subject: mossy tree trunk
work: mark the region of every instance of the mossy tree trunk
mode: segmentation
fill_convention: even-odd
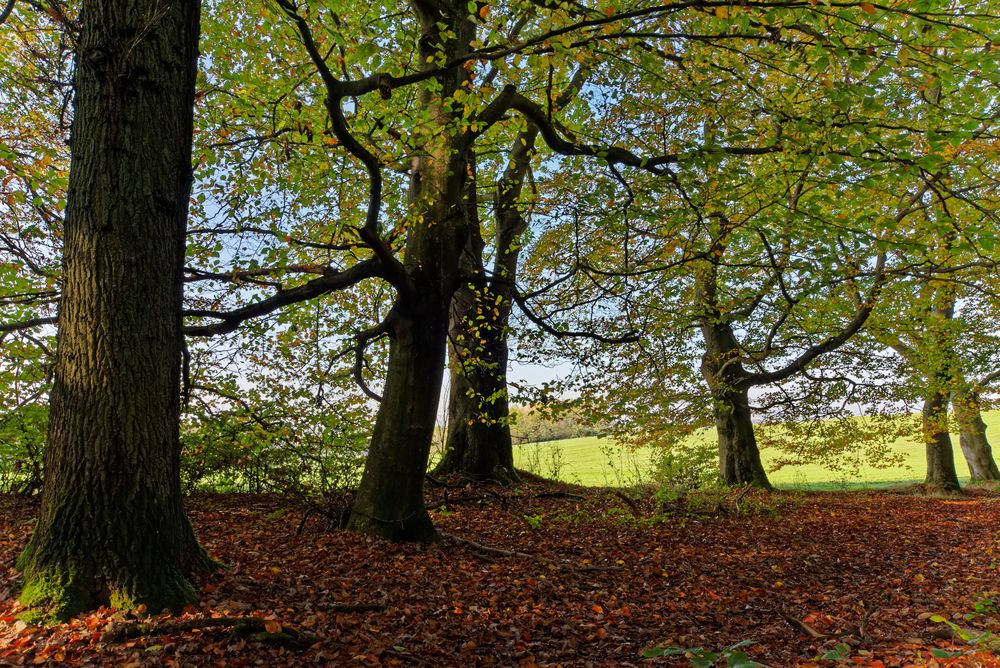
[[[179,472],[179,375],[182,344],[181,302],[187,209],[192,178],[191,147],[200,6],[196,0],[160,4],[133,0],[84,0],[81,13],[82,31],[78,43],[69,191],[66,210],[62,294],[59,313],[57,357],[40,516],[29,543],[17,562],[25,577],[21,600],[31,616],[57,620],[106,603],[125,610],[144,603],[150,610],[179,609],[197,598],[188,576],[213,565],[197,542],[182,506]]]
[[[459,259],[467,243],[470,225],[464,202],[470,169],[469,138],[456,128],[455,112],[448,101],[470,76],[465,68],[456,68],[437,75],[440,91],[421,90],[419,101],[431,120],[424,126],[421,149],[412,162],[409,198],[412,218],[404,251],[404,266],[410,287],[401,291],[386,323],[390,341],[387,378],[364,471],[348,525],[350,530],[398,541],[431,542],[438,538],[424,505],[423,482],[430,451],[443,374],[449,321],[449,306],[459,282]],[[433,71],[437,59],[452,60],[467,51],[476,31],[464,2],[432,3],[414,2],[421,29],[419,44],[421,66]],[[450,30],[455,36],[442,36]]]
[[[749,485],[765,489],[772,489],[762,464],[754,431],[746,381],[749,375],[740,360],[740,348],[731,325],[719,311],[716,301],[716,269],[713,264],[696,270],[696,289],[700,306],[704,311],[700,319],[700,328],[705,345],[701,368],[713,400],[713,410],[718,439],[720,476],[726,485]]]
[[[957,389],[952,392],[951,399],[952,406],[959,430],[960,445],[970,471],[972,481],[1000,481],[1000,473],[986,434],[986,425],[982,418],[979,396],[960,380]]]
[[[947,282],[931,286],[930,305],[928,313],[925,353],[921,363],[927,371],[928,382],[922,412],[922,435],[925,446],[927,463],[926,485],[949,491],[959,491],[960,485],[956,470],[947,414],[950,395],[958,375],[958,363],[954,350],[954,309],[956,301],[956,287]]]

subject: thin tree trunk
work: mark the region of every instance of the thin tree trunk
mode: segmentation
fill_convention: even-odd
[[[145,603],[150,610],[179,609],[197,598],[188,576],[213,565],[198,545],[182,507],[179,472],[179,376],[182,342],[181,311],[186,219],[192,177],[191,162],[192,121],[199,27],[199,2],[187,0],[164,4],[119,0],[85,0],[81,12],[82,30],[78,50],[57,357],[40,516],[30,542],[17,561],[25,576],[21,600],[34,618],[63,619],[105,603],[124,610]]]
[[[439,538],[425,509],[422,487],[433,435],[444,367],[451,299],[459,283],[459,259],[467,243],[470,227],[464,202],[471,163],[465,138],[454,127],[451,97],[470,77],[463,67],[437,75],[440,91],[421,90],[419,102],[429,113],[429,122],[424,126],[423,145],[411,169],[409,200],[415,216],[407,233],[404,266],[413,289],[400,294],[388,320],[390,347],[387,377],[365,468],[347,528],[354,531],[398,541],[432,542]],[[447,61],[467,52],[476,30],[463,2],[446,9],[439,3],[414,2],[422,33],[419,43],[421,67],[432,70],[442,48]],[[443,30],[452,30],[454,35],[442,38]]]
[[[960,445],[969,468],[971,479],[975,481],[993,481],[1000,480],[1000,471],[993,456],[991,446],[986,434],[986,425],[982,418],[979,397],[963,383],[952,393],[951,402],[959,429]]]

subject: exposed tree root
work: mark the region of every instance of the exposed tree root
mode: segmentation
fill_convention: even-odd
[[[620,491],[616,490],[614,496],[625,502],[631,509],[634,517],[640,517],[642,514],[641,510],[635,499],[633,499]]]
[[[171,635],[188,631],[212,628],[231,629],[234,634],[243,635],[255,635],[258,641],[282,643],[304,650],[322,639],[318,636],[272,620],[249,616],[236,617],[207,617],[182,620],[173,620],[156,623],[128,622],[113,623],[106,628],[103,635],[105,641],[115,643],[138,637],[162,635]],[[351,613],[376,612],[384,610],[386,606],[382,604],[337,604],[330,607],[331,612]]]
[[[567,562],[554,560],[528,553],[517,551],[512,551],[485,545],[445,532],[438,531],[442,538],[470,547],[475,550],[487,554],[492,554],[505,557],[516,557],[535,561],[555,567],[572,569],[581,572],[619,571],[623,569],[617,566],[579,566]]]

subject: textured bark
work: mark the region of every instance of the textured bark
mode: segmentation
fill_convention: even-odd
[[[484,244],[473,225],[464,259],[465,270],[482,278],[478,286],[465,284],[456,291],[451,307],[450,352],[450,383],[448,412],[448,429],[443,459],[436,468],[437,473],[460,473],[476,479],[491,479],[506,484],[517,480],[514,467],[507,385],[508,346],[507,330],[512,304],[520,247],[519,241],[528,224],[522,212],[520,199],[538,131],[532,125],[518,137],[511,150],[509,165],[497,186],[495,206],[496,220],[496,253],[491,280],[487,281],[482,259]],[[470,218],[477,216],[478,204],[473,186],[468,189],[466,200]]]
[[[926,453],[927,465],[926,485],[949,491],[958,491],[960,487],[955,466],[952,444],[948,429],[947,420],[948,394],[944,387],[945,383],[936,384],[932,383],[932,388],[925,399],[922,412],[922,430]]]
[[[30,541],[18,562],[25,575],[21,600],[37,618],[61,619],[102,604],[129,609],[143,602],[152,610],[180,607],[197,599],[187,576],[212,565],[197,543],[182,506],[179,473],[179,373],[182,342],[181,311],[185,229],[191,182],[192,119],[199,25],[199,2],[187,0],[164,4],[119,0],[88,0],[83,3],[77,67],[56,366],[40,516]]]
[[[978,396],[963,384],[952,393],[951,400],[954,413],[959,429],[960,445],[969,468],[972,481],[993,481],[1000,480],[1000,473],[986,434],[986,425],[982,418],[980,405]]]
[[[423,500],[423,482],[432,440],[444,365],[451,300],[459,281],[459,259],[468,239],[469,225],[464,200],[471,165],[464,137],[453,128],[452,106],[444,104],[470,76],[463,67],[438,75],[441,90],[432,94],[424,88],[418,102],[430,112],[430,122],[425,126],[422,149],[413,160],[409,197],[412,211],[419,213],[408,231],[403,264],[414,290],[401,293],[389,319],[390,348],[387,378],[364,471],[348,526],[350,530],[394,540],[428,542],[438,539]],[[476,31],[464,3],[455,3],[445,12],[440,3],[415,2],[414,6],[423,32],[419,41],[421,67],[431,69],[441,47],[448,61],[467,51]],[[455,37],[443,39],[440,32],[453,29]]]
[[[718,438],[720,476],[726,485],[749,485],[765,489],[772,488],[762,464],[755,436],[747,388],[742,382],[749,376],[739,359],[739,346],[730,324],[722,319],[715,306],[715,286],[714,267],[697,274],[699,300],[708,312],[702,319],[700,327],[705,344],[705,351],[702,358],[701,371],[709,387],[714,404],[713,409]]]

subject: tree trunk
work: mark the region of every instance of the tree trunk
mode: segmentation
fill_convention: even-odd
[[[972,481],[993,481],[1000,480],[1000,471],[993,456],[990,443],[986,435],[986,425],[982,418],[978,395],[963,385],[952,393],[951,402],[959,429],[960,445],[969,468]]]
[[[925,485],[948,491],[958,491],[960,487],[955,466],[953,449],[948,426],[947,412],[950,394],[958,379],[960,369],[954,350],[954,308],[956,301],[956,286],[949,283],[933,284],[927,323],[927,347],[922,356],[922,363],[927,370],[927,388],[922,413],[922,434],[926,449],[927,469]]]
[[[448,428],[444,457],[435,470],[439,473],[460,473],[476,479],[492,479],[506,485],[518,479],[514,468],[507,385],[508,346],[507,330],[513,299],[521,237],[527,226],[520,200],[524,179],[530,165],[538,130],[531,126],[520,134],[511,149],[509,165],[497,186],[495,206],[496,218],[496,252],[492,281],[486,282],[482,259],[484,244],[477,232],[479,224],[473,224],[466,255],[467,270],[483,278],[481,285],[463,285],[457,290],[452,303],[450,341],[450,359],[451,379],[448,410]],[[473,182],[467,193],[469,217],[476,220],[478,208]]]
[[[423,496],[423,482],[432,440],[444,366],[451,300],[459,281],[459,259],[469,237],[469,223],[464,201],[471,164],[466,140],[455,127],[451,97],[470,77],[465,68],[455,68],[437,76],[441,89],[433,93],[426,87],[421,91],[419,102],[429,113],[429,122],[424,125],[423,144],[412,164],[409,198],[414,217],[408,230],[403,264],[413,289],[401,292],[389,318],[390,345],[388,373],[365,468],[348,525],[348,529],[397,541],[431,542],[438,536],[426,511]],[[463,2],[444,12],[439,4],[414,2],[422,33],[419,43],[421,68],[433,69],[442,49],[448,61],[467,51],[476,31]],[[454,37],[441,37],[444,30],[454,31]]]
[[[509,423],[509,408],[506,383],[508,354],[505,330],[509,306],[499,306],[492,290],[463,285],[453,297],[450,356],[451,378],[448,409],[448,426],[444,457],[436,468],[436,473],[460,473],[478,480],[492,479],[505,485],[515,481],[512,442]],[[486,318],[477,320],[477,314]]]
[[[348,524],[350,530],[398,541],[432,542],[438,538],[425,507],[423,484],[438,405],[444,363],[447,326],[447,299],[443,305],[429,299],[419,310],[390,315],[392,332],[387,380],[377,416],[364,472]]]
[[[749,485],[765,489],[772,489],[762,464],[755,436],[747,388],[740,383],[748,375],[739,359],[739,345],[729,323],[723,320],[716,307],[714,299],[715,287],[714,267],[700,271],[696,276],[699,301],[708,311],[701,321],[700,327],[705,344],[705,351],[702,358],[701,370],[715,403],[713,409],[718,438],[720,475],[726,485]]]
[[[181,305],[186,219],[192,177],[191,160],[192,122],[199,27],[199,2],[187,0],[164,4],[119,0],[88,0],[83,3],[77,67],[56,366],[40,516],[30,541],[17,563],[25,574],[21,601],[34,619],[60,620],[104,603],[125,610],[144,603],[152,612],[167,607],[177,610],[197,598],[188,576],[213,564],[197,543],[182,506],[179,472],[179,376],[182,341]]]
[[[749,485],[765,489],[772,489],[763,467],[755,437],[751,413],[746,390],[724,390],[715,395],[715,419],[719,444],[720,473],[724,483],[731,486],[738,485]]]
[[[961,488],[957,477],[951,440],[948,429],[947,418],[948,394],[943,383],[934,383],[925,399],[922,412],[922,432],[925,445],[927,462],[927,472],[925,484],[948,491],[956,491]]]

